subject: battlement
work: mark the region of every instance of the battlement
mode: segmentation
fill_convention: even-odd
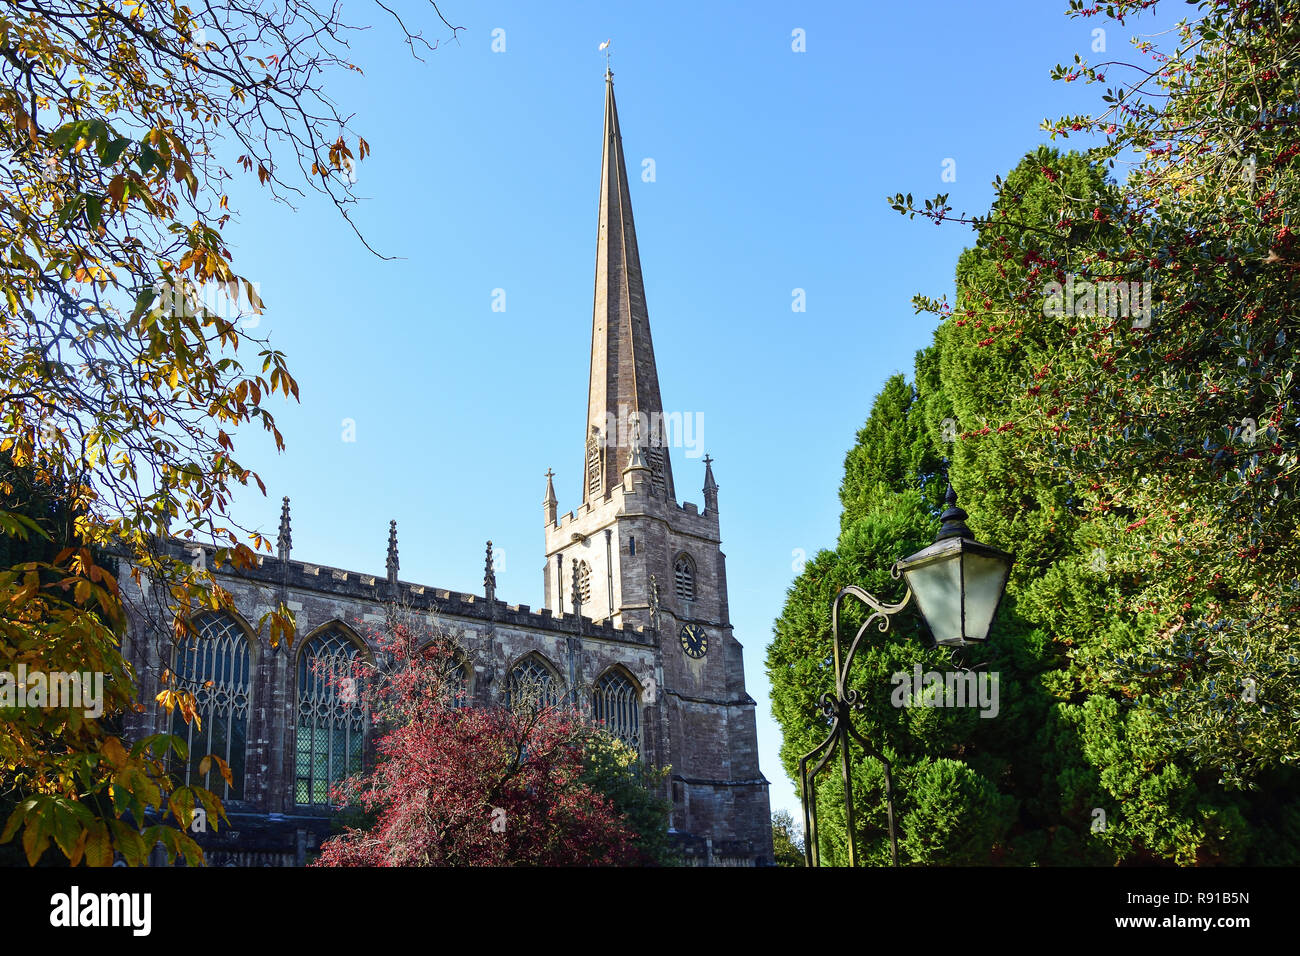
[[[380,579],[375,575],[295,560],[283,561],[271,555],[259,555],[254,567],[240,570],[233,567],[211,568],[213,547],[173,538],[165,546],[173,556],[193,560],[196,548],[204,547],[204,561],[216,574],[259,583],[268,587],[307,591],[378,604],[394,602],[443,615],[484,620],[501,625],[617,641],[651,644],[654,636],[642,626],[620,628],[610,619],[577,618],[574,614],[554,614],[550,608],[532,609],[528,604],[510,604],[498,599],[490,601],[484,596],[453,591],[398,580],[395,591],[386,579]]]
[[[681,530],[707,537],[717,537],[719,532],[718,512],[701,512],[699,506],[691,501],[680,503],[654,495],[643,485],[629,489],[626,485],[616,485],[606,496],[594,503],[586,501],[573,510],[558,517],[556,524],[545,527],[549,543],[553,536],[564,537],[564,532],[586,535],[591,532],[593,524],[603,524],[605,519],[623,515],[644,514],[660,517]]]

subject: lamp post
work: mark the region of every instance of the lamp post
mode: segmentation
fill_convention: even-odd
[[[936,646],[960,648],[985,641],[1006,587],[1013,556],[976,540],[965,523],[967,514],[957,506],[955,491],[948,485],[940,532],[933,544],[895,563],[890,574],[903,579],[908,589],[900,603],[886,604],[859,587],[850,585],[838,591],[832,606],[833,658],[836,689],[819,697],[819,712],[832,723],[826,739],[798,761],[805,828],[805,856],[808,867],[820,865],[816,826],[817,820],[814,781],[838,751],[843,779],[849,866],[857,866],[849,748],[854,740],[865,753],[882,761],[892,864],[899,865],[890,761],[853,729],[851,713],[865,708],[858,691],[847,687],[852,661],[863,638],[873,623],[881,633],[888,631],[892,617],[905,608],[914,595]],[[840,606],[847,597],[854,597],[873,611],[858,629],[847,652],[843,655],[839,620]]]

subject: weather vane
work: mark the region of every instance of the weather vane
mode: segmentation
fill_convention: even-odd
[[[599,45],[599,50],[604,52],[606,63],[606,74],[611,76],[610,61],[611,54],[609,49],[611,44],[611,39],[608,39]]]

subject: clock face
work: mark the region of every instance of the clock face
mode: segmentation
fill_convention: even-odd
[[[704,629],[694,624],[684,624],[680,632],[680,643],[685,654],[694,659],[701,659],[707,654],[709,639]]]

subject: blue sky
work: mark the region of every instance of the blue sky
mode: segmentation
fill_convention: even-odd
[[[499,549],[498,595],[512,603],[542,604],[544,472],[554,467],[561,512],[578,505],[588,369],[603,98],[601,41],[610,38],[628,171],[652,157],[657,180],[632,184],[636,225],[665,408],[702,415],[704,448],[715,458],[733,625],[745,649],[748,690],[759,703],[760,756],[775,808],[798,809],[797,795],[778,761],[779,731],[770,716],[764,654],[798,559],[836,542],[842,461],[885,378],[910,367],[933,331],[933,318],[912,313],[913,294],[951,295],[954,263],[970,232],[899,217],[884,200],[897,191],[927,197],[946,190],[958,212],[987,209],[993,180],[1044,139],[1042,118],[1094,108],[1100,90],[1049,81],[1051,65],[1090,53],[1094,27],[1106,27],[1108,53],[1132,59],[1127,35],[1108,21],[1067,19],[1064,1],[793,4],[768,2],[553,5],[443,0],[443,13],[466,30],[419,63],[375,6],[345,4],[350,22],[376,24],[352,40],[364,76],[335,74],[329,88],[374,150],[357,171],[357,225],[390,262],[369,254],[330,205],[308,200],[295,211],[269,203],[251,184],[231,190],[241,220],[229,228],[238,269],[259,282],[267,310],[260,327],[289,358],[303,402],[276,410],[289,447],[278,457],[265,439],[246,433],[242,453],[269,487],[237,498],[236,517],[274,537],[281,495],[292,496],[295,557],[382,575],[389,519],[398,520],[402,579],[479,593],[485,539]],[[700,503],[704,465],[673,450],[678,497]],[[806,313],[791,311],[795,288],[806,290]],[[505,289],[506,311],[492,312],[493,289]],[[492,52],[492,30],[505,30],[505,52]],[[791,50],[795,29],[805,31],[806,53]],[[355,442],[343,442],[343,419],[355,421]],[[948,159],[955,162],[955,183],[940,180]],[[442,35],[431,14],[423,19],[430,37]],[[411,2],[401,6],[408,23],[420,22]]]

